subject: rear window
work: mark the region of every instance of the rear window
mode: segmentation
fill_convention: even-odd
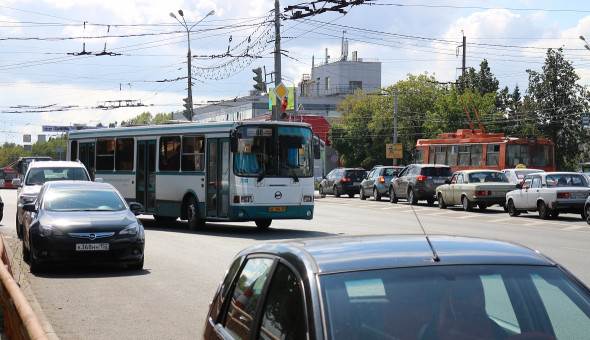
[[[584,176],[580,175],[562,174],[557,174],[553,175],[547,175],[546,179],[547,187],[587,187],[588,185],[586,180]]]
[[[450,177],[452,174],[451,169],[447,167],[423,167],[421,171],[421,175],[427,176],[430,177]]]
[[[363,179],[365,176],[366,171],[362,170],[346,170],[345,173],[345,177],[349,177],[355,179]]]
[[[29,172],[25,181],[26,185],[42,185],[46,182],[53,181],[69,180],[90,181],[84,169],[80,167],[53,167],[51,168],[31,168]]]
[[[384,176],[394,176],[398,174],[401,170],[402,169],[392,168],[386,168],[384,171]]]
[[[522,179],[527,175],[529,174],[543,172],[542,170],[516,170],[515,172],[516,176],[518,179]]]

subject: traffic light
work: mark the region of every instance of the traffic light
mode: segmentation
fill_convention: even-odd
[[[183,98],[183,102],[184,102],[183,106],[185,109],[184,108],[183,114],[187,120],[192,120],[192,113],[193,113],[189,98],[187,97],[188,98]]]
[[[263,77],[263,72],[262,68],[259,67],[251,70],[255,73],[255,77],[253,77],[253,80],[257,83],[254,85],[254,89],[263,93],[267,92],[265,81]]]

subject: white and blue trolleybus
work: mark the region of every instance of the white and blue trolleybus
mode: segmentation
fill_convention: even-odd
[[[69,132],[68,159],[82,161],[91,175],[115,186],[126,199],[143,204],[146,214],[152,214],[157,221],[187,220],[190,228],[194,229],[204,225],[205,221],[254,221],[259,228],[266,229],[274,219],[312,219],[314,206],[312,131],[308,124],[281,122],[225,122],[221,123],[191,123],[81,130]]]

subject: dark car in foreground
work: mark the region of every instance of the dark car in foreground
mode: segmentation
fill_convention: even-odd
[[[74,181],[59,181],[44,184],[35,202],[24,204],[25,213],[23,240],[23,259],[29,262],[31,273],[39,272],[46,264],[69,261],[92,262],[112,262],[123,263],[132,269],[139,270],[143,268],[145,239],[143,226],[136,217],[143,208],[139,203],[127,203],[113,186],[105,183]]]
[[[319,186],[319,190],[320,196],[325,197],[326,194],[332,194],[336,197],[346,194],[352,198],[359,192],[361,183],[366,175],[366,171],[361,168],[336,168],[326,175],[320,183]]]
[[[377,339],[461,340],[472,339],[540,340],[561,339],[587,339],[590,332],[590,290],[559,265],[531,249],[505,242],[471,238],[432,235],[430,239],[437,255],[433,253],[424,236],[406,235],[402,236],[374,235],[310,239],[256,245],[241,252],[234,260],[213,298],[206,321],[204,339],[339,339],[354,340]]]
[[[411,204],[415,205],[420,200],[426,200],[428,205],[432,205],[436,199],[436,191],[437,187],[446,183],[452,177],[452,172],[449,166],[437,164],[412,164],[403,169],[391,182],[389,186],[389,197],[391,203],[397,203],[400,198],[405,199]]]
[[[367,175],[361,183],[360,190],[360,199],[363,200],[372,196],[376,201],[381,200],[382,196],[387,196],[389,192],[389,184],[393,178],[397,176],[404,167],[400,166],[375,166]]]

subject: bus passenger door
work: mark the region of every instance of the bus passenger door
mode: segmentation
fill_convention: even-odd
[[[95,177],[95,142],[83,142],[79,144],[79,159],[85,166],[93,181]]]
[[[230,143],[228,138],[214,138],[207,140],[207,182],[206,205],[207,217],[222,218],[228,217],[229,209],[229,199],[230,149]]]
[[[140,203],[144,206],[145,212],[154,211],[156,194],[156,178],[155,174],[156,162],[156,140],[138,140],[137,143],[136,168],[136,202]]]

